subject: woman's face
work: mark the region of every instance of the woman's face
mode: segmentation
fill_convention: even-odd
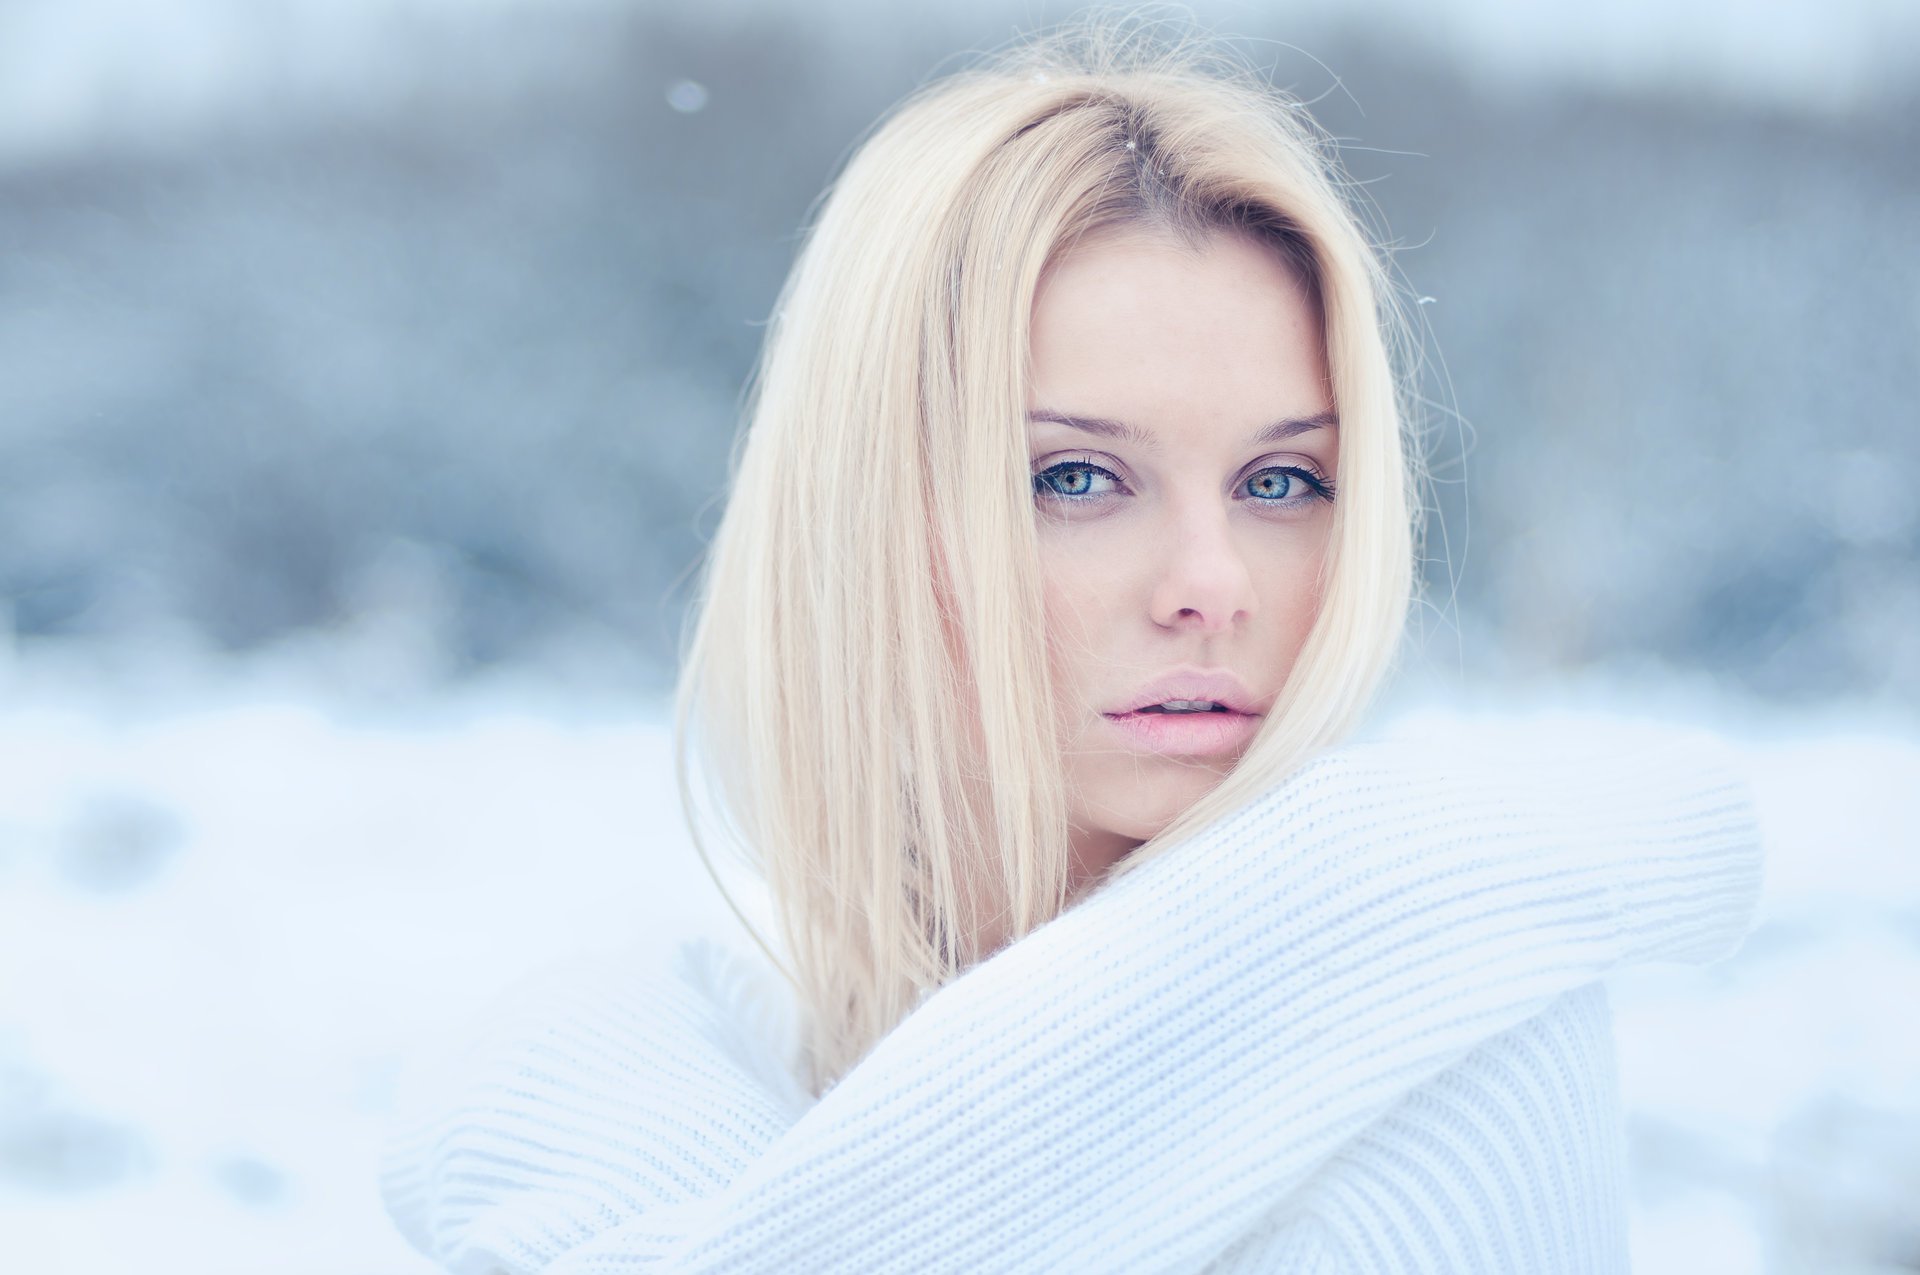
[[[1122,231],[1087,238],[1062,257],[1044,278],[1034,300],[1028,433],[1049,645],[1067,766],[1076,888],[1162,828],[1214,786],[1244,752],[1284,683],[1315,618],[1331,519],[1338,444],[1319,313],[1292,267],[1273,250],[1242,234],[1215,233],[1198,253],[1147,232]]]

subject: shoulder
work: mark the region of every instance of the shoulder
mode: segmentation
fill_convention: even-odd
[[[498,997],[452,1048],[415,1064],[403,1086],[382,1158],[381,1191],[391,1216],[417,1248],[443,1261],[484,1256],[511,1270],[532,1270],[612,1225],[716,1192],[796,1119],[809,1102],[790,1065],[791,1009],[771,971],[721,943],[705,940],[680,945],[663,960],[629,952],[594,955],[548,969]]]

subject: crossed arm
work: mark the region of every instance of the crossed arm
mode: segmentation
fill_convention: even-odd
[[[621,1270],[1053,1270],[1100,1255],[1137,1270],[1199,1271],[1286,1205],[1405,1099],[1480,1047],[1621,964],[1654,959],[1710,959],[1731,950],[1752,920],[1760,852],[1742,785],[1708,746],[1674,735],[1542,757],[1537,739],[1477,739],[1468,731],[1437,752],[1434,740],[1364,744],[1326,755],[1251,806],[1107,887],[932,996],[812,1107],[754,1078],[737,1027],[709,1001],[658,999],[627,1014],[649,1044],[635,1052],[611,1013],[549,1042],[552,1057],[517,1055],[488,1101],[430,1126],[397,1160],[388,1193],[404,1226],[454,1270],[545,1270],[554,1275]],[[615,1102],[579,1104],[583,1068]]]

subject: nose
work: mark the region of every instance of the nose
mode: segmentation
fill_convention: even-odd
[[[1150,616],[1160,627],[1209,634],[1226,634],[1256,610],[1255,588],[1246,558],[1233,536],[1226,511],[1217,509],[1187,515],[1168,531],[1168,549],[1155,582],[1150,601]]]

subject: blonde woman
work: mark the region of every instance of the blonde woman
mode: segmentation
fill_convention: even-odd
[[[832,187],[778,304],[683,676],[683,721],[724,815],[776,906],[766,965],[696,946],[664,974],[604,966],[567,972],[506,1017],[395,1137],[384,1182],[390,1209],[413,1242],[454,1271],[1612,1271],[1626,1268],[1620,1128],[1601,975],[1629,961],[1723,956],[1750,924],[1760,867],[1748,805],[1709,744],[1665,733],[1569,743],[1473,724],[1346,743],[1392,658],[1408,604],[1417,502],[1394,372],[1395,295],[1344,194],[1328,148],[1297,104],[1197,55],[1097,29],[1030,45],[923,89],[870,135]]]

